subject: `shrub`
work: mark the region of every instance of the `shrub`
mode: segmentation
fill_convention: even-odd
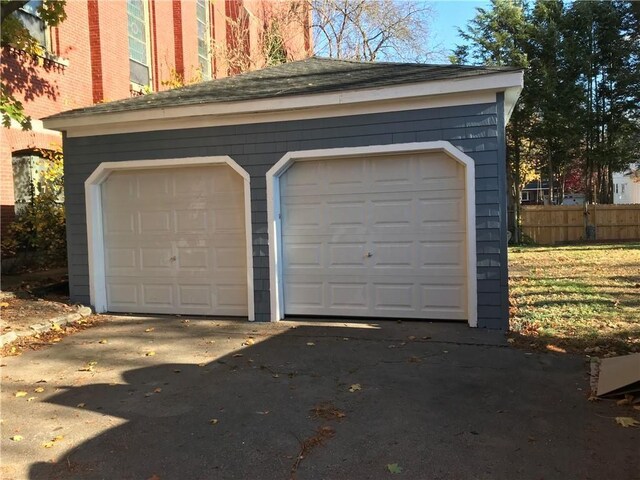
[[[30,200],[18,214],[14,222],[9,228],[2,241],[2,257],[19,257],[23,260],[19,262],[23,268],[30,267],[47,267],[63,264],[66,258],[66,224],[63,200],[63,157],[61,151],[40,150],[39,153],[46,164],[37,185],[30,185],[31,191]]]

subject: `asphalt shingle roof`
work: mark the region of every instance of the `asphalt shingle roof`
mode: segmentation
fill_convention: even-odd
[[[518,70],[512,67],[497,67],[377,62],[360,62],[313,57],[303,60],[284,64],[230,77],[207,81],[171,90],[95,105],[89,107],[70,110],[47,118],[70,118],[101,113],[110,113],[202,104],[232,102],[291,96],[338,92],[441,80],[452,80]]]

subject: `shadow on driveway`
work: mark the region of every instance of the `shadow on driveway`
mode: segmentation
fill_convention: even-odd
[[[582,358],[527,353],[506,347],[501,334],[469,329],[463,325],[393,322],[335,324],[307,322],[287,325],[275,334],[260,336],[261,325],[244,323],[234,329],[247,339],[254,332],[255,343],[200,364],[178,361],[122,370],[120,383],[97,383],[67,387],[46,399],[48,403],[125,420],[61,454],[57,462],[40,462],[30,465],[29,479],[195,479],[370,479],[393,478],[428,479],[637,479],[637,430],[616,428],[613,418],[618,413],[608,405],[587,403],[588,383]],[[331,433],[298,460],[302,444],[327,425]],[[319,404],[331,405],[345,414],[340,418],[319,418],[310,411]],[[403,469],[401,476],[390,474],[386,465],[396,463]],[[213,340],[223,342],[228,332],[217,332]],[[180,319],[163,319],[167,326],[179,324]],[[194,336],[192,349],[203,340]]]

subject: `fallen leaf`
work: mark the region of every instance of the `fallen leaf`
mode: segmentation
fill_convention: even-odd
[[[61,331],[61,328],[59,324],[54,323],[53,325],[52,323],[52,330],[55,331]]]
[[[15,393],[15,397],[25,397],[27,394],[27,392],[25,391],[19,391]]]
[[[23,440],[23,436],[19,435],[15,435],[11,437],[10,436],[10,440],[16,442],[18,442]]]
[[[29,397],[28,399],[27,397],[27,402],[31,402],[37,398],[38,397]]]
[[[145,356],[154,356],[156,354],[155,351],[150,351],[146,353]]]
[[[154,388],[154,393],[160,393],[162,390],[162,388],[156,388],[155,390]]]
[[[218,424],[219,420],[215,418],[214,418],[209,421],[209,422],[211,425],[215,425]]]
[[[105,339],[100,340],[98,343],[101,344],[106,344],[109,342]]]
[[[59,435],[55,437],[51,440],[54,442],[63,440],[65,438],[61,435]]]
[[[34,389],[35,394],[36,393],[40,393],[44,392],[44,388],[42,387],[38,387]]]
[[[147,333],[151,332],[155,330],[155,328],[151,327],[144,330]]]
[[[359,384],[352,384],[349,389],[349,391],[353,393],[353,392],[360,391],[361,389],[361,385]]]
[[[640,425],[640,422],[631,417],[615,417],[615,419],[616,423],[625,428],[630,427],[635,427]]]
[[[80,403],[75,406],[78,408],[83,408],[87,405],[84,403]]]
[[[5,302],[1,302],[0,305],[1,308],[5,308],[9,306],[9,303]]]
[[[245,346],[249,346],[254,344],[255,342],[255,340],[251,338],[248,338],[248,339],[244,341],[242,345]]]
[[[392,463],[394,464],[387,464],[387,468],[390,473],[397,474],[402,473],[402,467],[401,467],[396,463]]]
[[[88,363],[86,364],[88,365],[78,370],[81,371],[85,371],[92,372],[95,370],[95,366],[99,363],[96,361],[92,361]]]
[[[407,337],[409,339],[407,340],[414,341],[416,338],[416,336],[412,335]]]
[[[515,339],[513,338],[508,338],[507,341],[510,345],[511,344],[515,343]]]
[[[48,442],[44,442],[42,446],[45,448],[52,448],[54,446],[54,442],[50,441]]]
[[[313,342],[307,342],[306,345],[309,346],[315,346],[315,343]]]

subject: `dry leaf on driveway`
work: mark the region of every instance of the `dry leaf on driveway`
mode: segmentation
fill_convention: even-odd
[[[15,435],[11,437],[10,436],[10,440],[16,442],[22,441],[24,437],[20,435]]]
[[[27,392],[25,391],[19,391],[15,393],[15,397],[25,397],[27,394]]]
[[[360,391],[362,388],[360,384],[352,384],[349,389],[349,392],[353,393],[357,391]]]
[[[402,467],[400,467],[397,463],[393,463],[391,464],[387,464],[387,468],[389,472],[394,474],[398,474],[402,472]]]
[[[616,423],[623,427],[627,428],[628,427],[635,427],[640,425],[640,422],[631,417],[616,417],[615,419]]]
[[[38,387],[34,389],[35,394],[36,393],[40,393],[44,392],[44,388],[42,387]]]
[[[313,342],[307,342],[306,345],[309,346],[315,346],[315,343]]]
[[[150,351],[146,353],[145,356],[153,356],[157,353],[154,351]]]
[[[91,361],[84,367],[78,370],[81,371],[85,371],[92,372],[95,370],[95,366],[99,363],[96,361]]]

